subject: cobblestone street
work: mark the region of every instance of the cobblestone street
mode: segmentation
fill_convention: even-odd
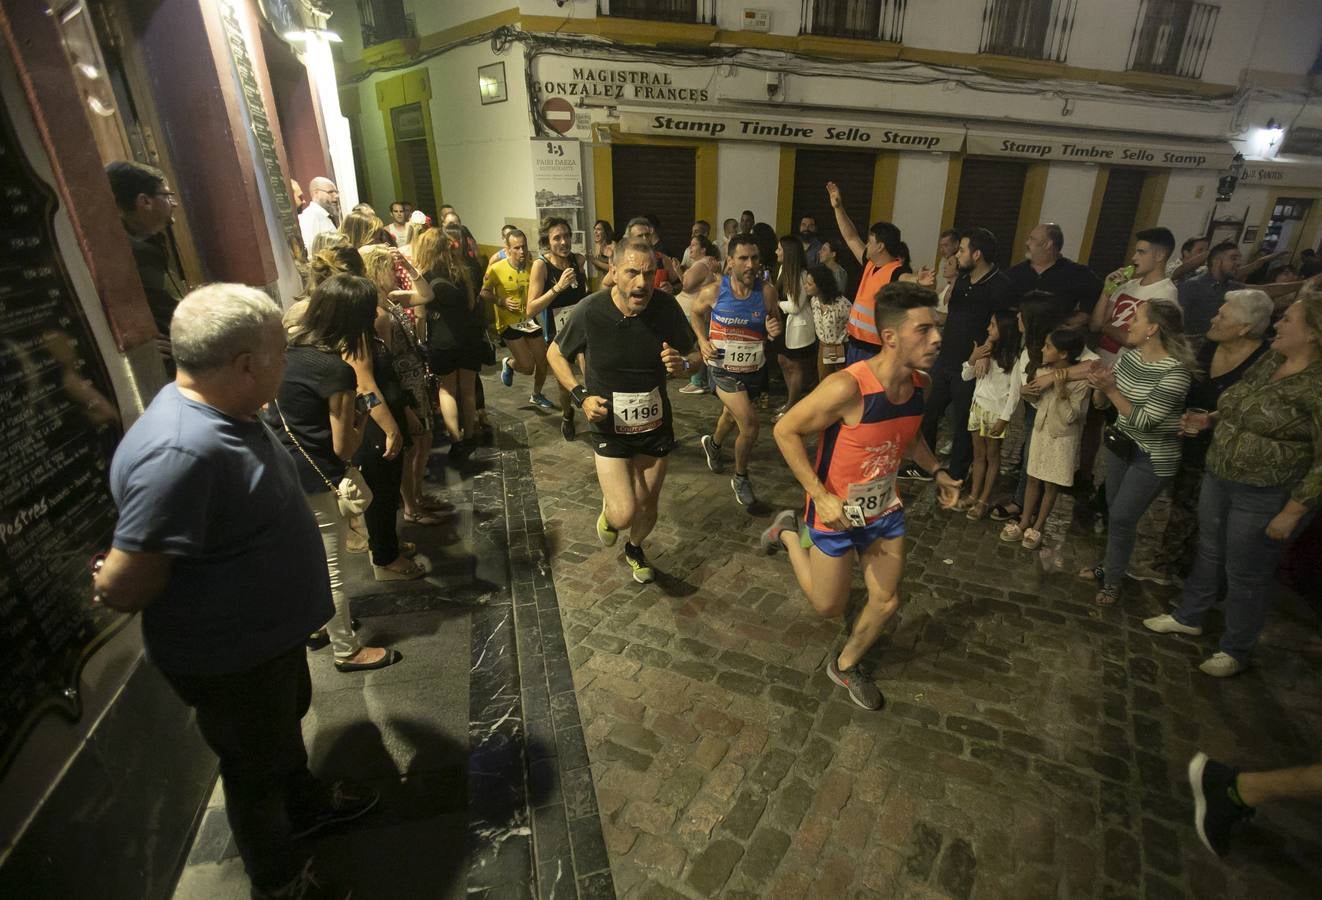
[[[1316,612],[1289,595],[1277,604],[1253,669],[1234,679],[1216,681],[1196,671],[1221,630],[1217,619],[1202,638],[1158,637],[1143,630],[1140,619],[1163,610],[1176,591],[1131,583],[1122,607],[1102,612],[1091,605],[1093,586],[1073,574],[1097,552],[1099,537],[1071,531],[1063,571],[1041,565],[1038,555],[997,541],[998,526],[939,510],[931,485],[906,483],[909,547],[898,620],[870,656],[887,705],[877,714],[855,708],[825,674],[825,661],[841,637],[840,623],[816,619],[795,585],[785,557],[759,555],[757,537],[773,510],[799,505],[800,492],[774,449],[767,412],[751,474],[763,508],[751,516],[735,503],[727,476],[708,473],[696,441],[720,409],[715,397],[673,395],[680,447],[673,453],[657,529],[645,546],[659,574],[656,585],[635,585],[618,547],[601,549],[592,526],[601,504],[588,443],[561,439],[558,416],[520,406],[530,387],[522,376],[511,391],[486,378],[488,404],[525,422],[546,546],[528,536],[531,562],[549,561],[578,703],[551,683],[549,697],[535,699],[541,685],[523,684],[528,736],[537,736],[533,708],[548,701],[560,739],[582,726],[615,893],[621,897],[945,897],[970,898],[1103,897],[1316,897],[1322,880],[1322,837],[1317,806],[1286,804],[1262,810],[1224,864],[1203,849],[1191,825],[1185,764],[1198,748],[1232,763],[1264,768],[1315,761],[1322,742],[1322,646]],[[535,794],[534,845],[539,865],[557,851],[546,825],[569,801],[554,791]],[[1064,502],[1051,540],[1059,542],[1070,508]]]

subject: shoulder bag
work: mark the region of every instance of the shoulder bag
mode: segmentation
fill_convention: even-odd
[[[360,470],[352,464],[346,464],[345,473],[338,487],[331,482],[316,464],[294,435],[277,403],[272,402],[291,441],[312,468],[336,497],[341,516],[347,520],[362,516],[372,501],[373,495]]]

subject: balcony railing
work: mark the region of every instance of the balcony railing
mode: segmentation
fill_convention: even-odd
[[[680,23],[713,24],[715,0],[598,0],[598,15],[616,17]]]
[[[1077,0],[985,0],[980,47],[978,52],[1060,62],[1065,62],[1074,23]]]
[[[1195,79],[1200,78],[1211,45],[1219,10],[1215,5],[1189,0],[1141,0],[1132,38],[1127,68],[1134,71],[1148,72]]]
[[[405,13],[402,0],[358,0],[358,8],[361,24],[363,47],[370,47],[398,39],[416,38],[416,29],[413,16]]]
[[[902,43],[904,19],[909,0],[802,0],[801,33],[818,35]]]

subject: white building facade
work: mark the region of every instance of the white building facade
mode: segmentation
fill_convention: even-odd
[[[1322,98],[1317,95],[1322,14],[1312,0],[957,0],[649,0],[530,0],[515,9],[497,1],[427,4],[421,0],[338,1],[330,25],[340,36],[341,105],[352,125],[363,196],[381,210],[393,199],[456,205],[482,244],[495,245],[501,223],[535,221],[547,153],[579,161],[583,226],[653,212],[672,250],[682,245],[695,218],[719,224],[748,208],[783,234],[811,213],[824,233],[833,229],[823,184],[838,181],[857,225],[883,219],[899,224],[916,264],[933,260],[942,228],[984,226],[997,234],[1003,263],[1020,258],[1026,233],[1036,222],[1055,221],[1066,233],[1065,253],[1107,272],[1127,258],[1134,230],[1164,224],[1181,240],[1198,234],[1297,253],[1318,245],[1322,222]]]

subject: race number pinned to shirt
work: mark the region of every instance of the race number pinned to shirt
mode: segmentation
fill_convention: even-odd
[[[763,342],[725,340],[717,343],[717,347],[725,351],[720,366],[726,371],[736,373],[747,373],[756,372],[764,366],[764,346]]]
[[[869,520],[886,514],[899,507],[901,503],[895,489],[896,474],[892,474],[885,477],[866,482],[849,484],[847,492],[847,503],[858,508],[865,518]]]
[[[658,428],[662,421],[662,402],[659,387],[647,392],[612,392],[611,407],[616,434],[631,434],[647,432]]]
[[[534,319],[528,318],[521,321],[511,326],[514,330],[526,333],[536,333],[542,330],[541,324]]]
[[[566,322],[570,314],[574,308],[573,306],[563,307],[552,311],[553,315],[554,329],[557,334],[563,331]]]

